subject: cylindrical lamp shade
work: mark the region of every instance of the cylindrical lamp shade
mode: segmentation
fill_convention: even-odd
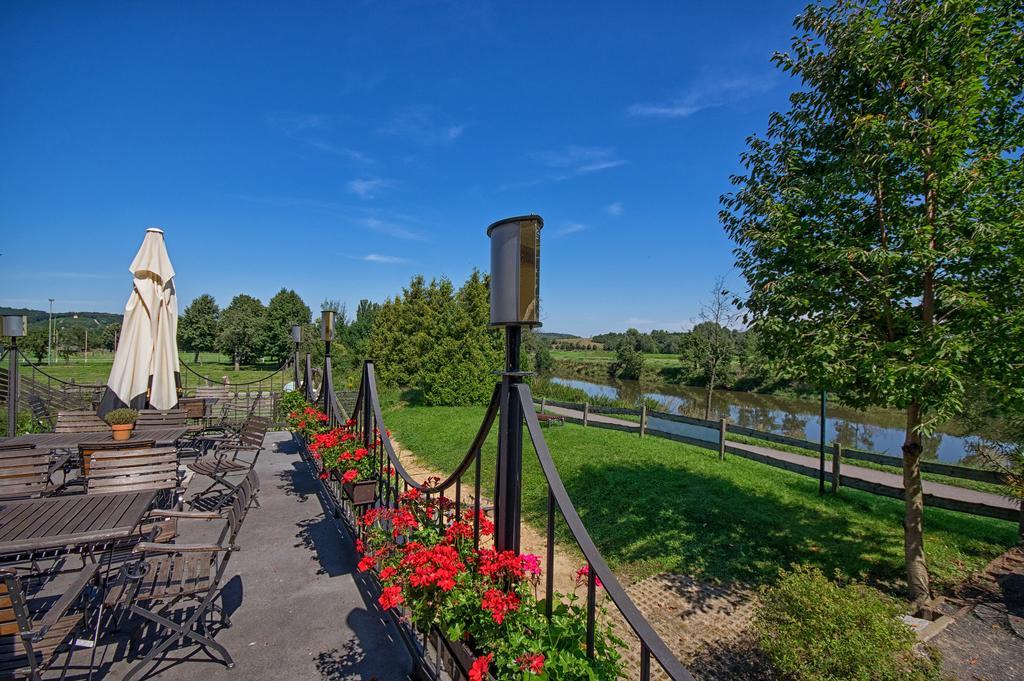
[[[294,343],[301,344],[302,340],[301,325],[293,325],[291,329],[291,337]]]
[[[488,226],[487,233],[491,240],[490,301],[490,322],[492,326],[507,326],[511,325],[540,326],[539,307],[539,291],[540,271],[539,267],[540,237],[543,221],[540,216],[531,215],[505,219]]]
[[[5,337],[22,337],[27,335],[28,325],[27,316],[21,315],[5,315],[3,318],[2,335]]]
[[[323,341],[334,341],[335,323],[336,312],[332,310],[322,310],[321,329],[321,337]]]

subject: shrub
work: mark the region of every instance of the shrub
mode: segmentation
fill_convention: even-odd
[[[911,680],[940,678],[937,659],[919,657],[912,652],[916,636],[899,618],[902,609],[897,602],[872,588],[856,583],[843,586],[829,580],[815,567],[795,567],[792,572],[783,573],[777,585],[762,591],[763,601],[756,615],[754,625],[763,649],[779,673],[793,680],[859,680],[868,681]]]
[[[137,410],[128,408],[113,409],[106,415],[105,420],[109,425],[126,425],[135,423],[139,414]]]

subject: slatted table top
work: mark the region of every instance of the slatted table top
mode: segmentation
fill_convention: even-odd
[[[153,503],[157,492],[151,490],[136,492],[62,496],[16,501],[0,501],[0,555],[9,555],[41,550],[81,546],[129,537]]]
[[[33,444],[39,449],[77,449],[79,443],[105,443],[113,441],[112,432],[108,429],[103,431],[71,433],[43,433],[27,434],[1,440],[5,444],[29,445]],[[130,440],[135,441],[155,440],[158,447],[172,445],[180,438],[188,432],[189,428],[182,426],[175,427],[158,427],[133,430]]]

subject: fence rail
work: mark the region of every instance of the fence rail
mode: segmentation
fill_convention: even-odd
[[[346,409],[333,386],[328,358],[317,401],[325,410],[331,425],[355,421],[358,437],[377,460],[383,473],[378,482],[376,505],[394,507],[402,493],[415,488],[427,499],[448,499],[457,518],[470,505],[474,510],[473,542],[476,548],[480,543],[479,512],[491,513],[483,503],[481,473],[484,444],[504,404],[515,399],[522,407],[530,443],[543,472],[547,488],[548,505],[545,538],[547,615],[551,617],[554,589],[556,516],[561,516],[589,566],[586,602],[587,618],[587,640],[579,642],[593,655],[598,590],[602,589],[639,641],[639,677],[644,681],[651,679],[652,661],[673,681],[692,681],[692,677],[657,634],[629,597],[592,541],[559,476],[532,405],[533,398],[526,384],[496,385],[476,435],[460,462],[445,479],[427,484],[412,477],[397,454],[385,423],[377,389],[374,364],[368,361],[364,364],[361,382],[351,410]],[[421,671],[430,679],[442,678],[442,645],[427,632],[417,632],[406,618],[397,617],[389,609]],[[356,538],[359,534],[358,511],[345,497],[337,481],[330,477],[325,482],[336,511]],[[306,397],[314,396],[312,372],[307,361],[301,388]]]
[[[585,403],[575,403],[533,398],[533,407],[556,407],[581,412],[579,416],[559,414],[568,422],[594,427],[649,435],[716,451],[722,456],[727,453],[817,479],[821,476],[818,463],[804,464],[764,455],[727,439],[730,433],[820,453],[820,443],[729,424],[723,420],[715,421],[653,410],[599,407]],[[833,484],[833,488],[847,487],[902,500],[904,489],[841,474],[841,460],[866,461],[880,465],[902,468],[902,458],[834,446],[830,448],[833,470],[824,472],[825,481]],[[927,506],[1019,523],[1024,536],[1024,509],[947,497],[926,493],[923,498]],[[1003,477],[998,471],[924,461],[920,470],[953,478],[1003,485]],[[601,414],[627,414],[641,418],[637,423],[595,419],[592,415]],[[689,430],[674,432],[659,427],[660,420],[688,426]]]

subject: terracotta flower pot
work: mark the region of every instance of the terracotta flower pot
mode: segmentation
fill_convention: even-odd
[[[130,439],[135,424],[117,424],[115,425],[111,425],[112,436],[115,441],[125,441]]]

